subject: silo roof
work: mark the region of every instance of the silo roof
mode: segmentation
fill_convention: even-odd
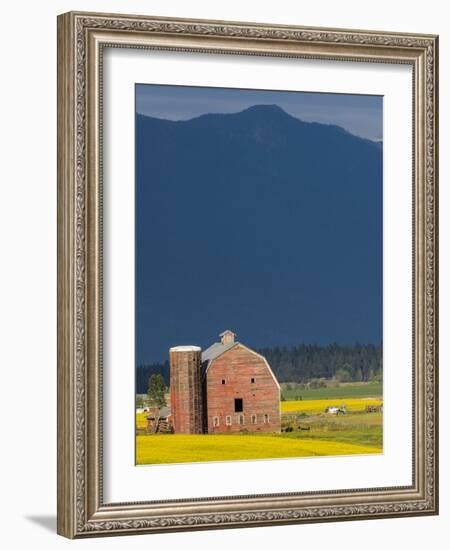
[[[178,352],[198,351],[201,351],[201,348],[199,346],[187,345],[181,345],[183,346],[179,346],[171,347],[169,351]]]

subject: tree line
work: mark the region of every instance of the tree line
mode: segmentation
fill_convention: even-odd
[[[342,382],[356,382],[382,379],[382,347],[370,344],[356,344],[352,346],[345,346],[334,344],[323,346],[302,344],[294,347],[281,347],[263,348],[256,351],[266,358],[274,373],[280,383],[286,382],[307,383],[315,379],[336,379]],[[136,370],[136,393],[145,394],[148,390],[148,382],[150,377],[155,374],[159,374],[163,377],[165,384],[169,386],[169,361],[162,363],[153,363],[139,366]]]
[[[324,346],[302,344],[298,346],[288,348],[284,347],[264,348],[259,351],[268,361],[279,382],[289,382],[306,383],[314,379],[322,378],[329,379],[335,378],[341,382],[382,380],[382,347],[370,344],[364,345],[358,344],[351,346],[343,346],[336,344]]]

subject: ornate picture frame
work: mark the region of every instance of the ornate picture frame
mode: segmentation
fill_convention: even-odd
[[[71,12],[58,16],[58,533],[69,538],[200,529],[211,529],[438,514],[438,92],[438,36],[230,22]],[[409,65],[412,69],[412,174],[411,195],[404,200],[412,200],[412,304],[412,393],[413,397],[412,440],[412,483],[407,486],[348,488],[300,492],[266,493],[262,484],[260,494],[167,500],[153,500],[150,490],[147,501],[109,502],[104,501],[103,450],[103,190],[102,117],[103,55],[106,48],[134,48],[148,50],[247,55],[280,58],[319,59]]]

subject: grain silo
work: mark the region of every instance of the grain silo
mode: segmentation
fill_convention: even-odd
[[[199,434],[203,432],[202,403],[201,364],[201,348],[196,346],[177,346],[170,349],[170,389],[171,409],[174,429],[175,433],[190,434]]]

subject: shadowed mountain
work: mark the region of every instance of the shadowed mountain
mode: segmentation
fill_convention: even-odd
[[[257,105],[235,114],[210,114],[186,121],[171,121],[136,115],[136,364],[164,360],[171,345],[196,344],[206,347],[216,340],[217,334],[228,327],[237,332],[239,340],[254,348],[292,344],[300,341],[322,344],[330,343],[381,342],[382,210],[382,146],[355,136],[337,126],[302,122],[273,105]]]

